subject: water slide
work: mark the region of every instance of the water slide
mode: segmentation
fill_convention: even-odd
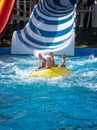
[[[2,37],[5,31],[11,16],[15,3],[16,0],[0,0],[0,39]]]
[[[41,52],[41,53],[46,54],[51,51],[54,52],[55,55],[60,55],[63,53],[67,54],[68,55],[74,55],[74,51],[75,33],[75,20],[76,6],[77,0],[43,0],[43,2],[40,2],[36,5],[35,6],[27,23],[25,27],[21,30],[16,31],[13,33],[12,40],[11,53],[14,54],[32,54],[36,55]]]

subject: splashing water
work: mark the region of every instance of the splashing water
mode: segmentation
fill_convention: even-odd
[[[69,76],[60,77],[52,79],[45,79],[41,78],[29,77],[29,73],[31,72],[34,67],[38,66],[39,62],[38,58],[30,55],[28,56],[0,56],[0,129],[3,130],[11,130],[9,129],[16,130],[33,130],[63,130],[61,129],[70,130],[96,130],[97,128],[97,57],[92,56],[94,55],[83,57],[67,57],[66,66],[71,70],[72,74]],[[55,60],[58,65],[61,61],[61,57],[56,56]]]

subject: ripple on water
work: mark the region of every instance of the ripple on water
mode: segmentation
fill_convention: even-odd
[[[71,129],[78,130],[78,129],[82,130],[91,129],[96,130],[97,126],[97,66],[97,58],[93,56],[81,57],[67,57],[66,67],[71,70],[72,74],[69,76],[60,77],[51,79],[45,79],[41,78],[29,77],[29,74],[34,67],[38,66],[39,62],[37,58],[33,56],[9,56],[0,58],[0,129],[33,129],[40,129],[42,130],[46,128],[49,129],[67,129],[67,130]],[[58,64],[60,63],[61,57],[56,56],[55,59]]]

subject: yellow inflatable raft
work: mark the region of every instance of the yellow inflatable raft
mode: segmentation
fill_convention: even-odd
[[[33,71],[30,75],[30,76],[37,77],[49,78],[53,78],[66,75],[70,75],[71,73],[69,69],[65,68],[55,67],[53,67],[49,69],[44,69],[36,71]]]

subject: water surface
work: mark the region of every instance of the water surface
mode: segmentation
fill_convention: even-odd
[[[41,78],[29,77],[29,74],[33,68],[39,65],[39,59],[31,55],[27,56],[13,56],[0,56],[0,130],[97,130],[97,57],[92,56],[94,55],[79,57],[67,57],[66,64],[67,68],[71,69],[72,74],[69,76],[60,77],[52,79],[45,79]],[[55,60],[58,65],[61,61],[61,57],[57,56],[56,55]]]

